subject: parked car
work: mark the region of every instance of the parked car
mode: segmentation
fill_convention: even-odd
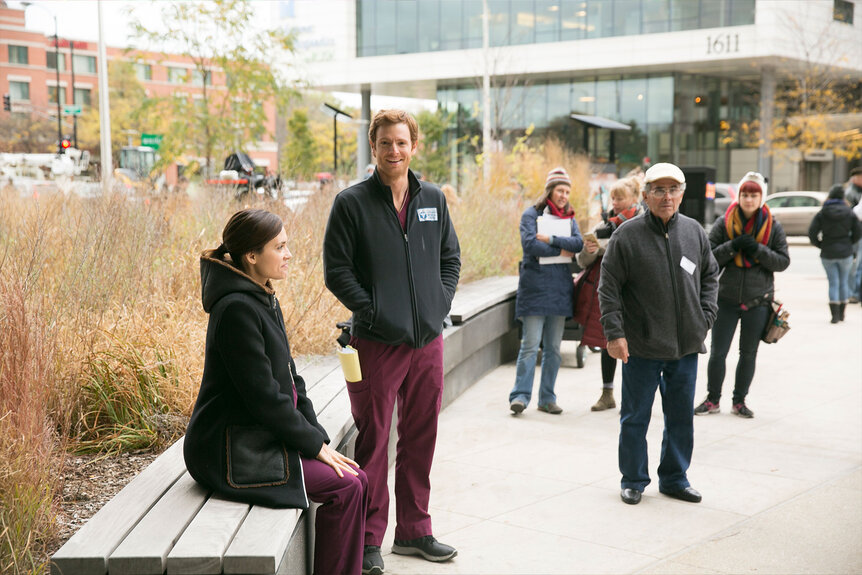
[[[727,183],[715,183],[714,216],[717,219],[725,214],[728,207],[735,201],[737,196],[735,184]]]
[[[769,195],[765,201],[775,219],[781,223],[787,235],[806,236],[812,220],[820,210],[827,197],[827,193],[814,191],[789,191]]]

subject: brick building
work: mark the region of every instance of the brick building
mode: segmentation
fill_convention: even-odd
[[[77,105],[84,111],[91,106],[98,107],[98,43],[59,37],[57,55],[53,36],[27,30],[25,24],[25,10],[9,6],[0,0],[0,93],[10,95],[12,113],[28,113],[56,120],[58,94],[63,118],[63,134],[72,134],[72,118],[66,114],[75,110],[66,108]],[[106,50],[108,61],[123,60],[131,62],[147,96],[155,97],[184,94],[193,98],[200,97],[203,87],[203,80],[190,58],[175,54],[137,51],[108,46]],[[264,106],[266,117],[266,140],[248,144],[246,150],[256,163],[274,172],[278,172],[278,145],[274,140],[276,129],[276,111],[274,103],[268,101]],[[205,78],[209,91],[223,89],[226,79],[224,73],[217,71]],[[220,167],[221,158],[214,158],[215,169]],[[175,168],[168,172],[170,180],[175,173]],[[57,79],[59,67],[59,87]]]

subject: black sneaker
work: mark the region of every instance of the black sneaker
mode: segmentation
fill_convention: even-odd
[[[432,534],[415,539],[409,540],[395,540],[392,549],[393,553],[401,555],[419,555],[428,561],[437,562],[441,562],[449,560],[457,555],[457,551],[453,547],[438,542]]]
[[[754,418],[754,413],[742,402],[732,405],[732,413],[744,418]]]
[[[719,413],[720,411],[719,403],[714,403],[706,399],[699,405],[694,409],[694,415],[703,415]]]
[[[384,563],[381,555],[379,546],[366,545],[364,548],[363,558],[362,573],[364,575],[383,575],[384,571]]]

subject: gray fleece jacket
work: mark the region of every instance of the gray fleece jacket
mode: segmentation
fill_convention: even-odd
[[[598,289],[602,324],[608,341],[623,337],[627,339],[629,353],[639,359],[676,360],[695,352],[705,353],[704,340],[716,317],[719,269],[706,234],[698,222],[677,212],[666,225],[647,210],[644,214],[630,220],[612,235],[602,262],[601,278]]]

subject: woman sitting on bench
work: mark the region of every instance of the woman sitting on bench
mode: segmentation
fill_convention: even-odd
[[[223,242],[217,249],[205,251],[201,257],[202,303],[209,316],[206,340],[204,369],[200,391],[189,423],[184,444],[184,457],[189,474],[199,483],[223,497],[256,505],[306,509],[309,499],[323,504],[317,512],[314,573],[360,573],[362,565],[367,479],[356,463],[330,447],[327,433],[318,422],[302,378],[298,375],[291,355],[281,310],[270,281],[287,278],[290,255],[284,226],[278,215],[262,210],[244,210],[234,214],[223,229]]]

